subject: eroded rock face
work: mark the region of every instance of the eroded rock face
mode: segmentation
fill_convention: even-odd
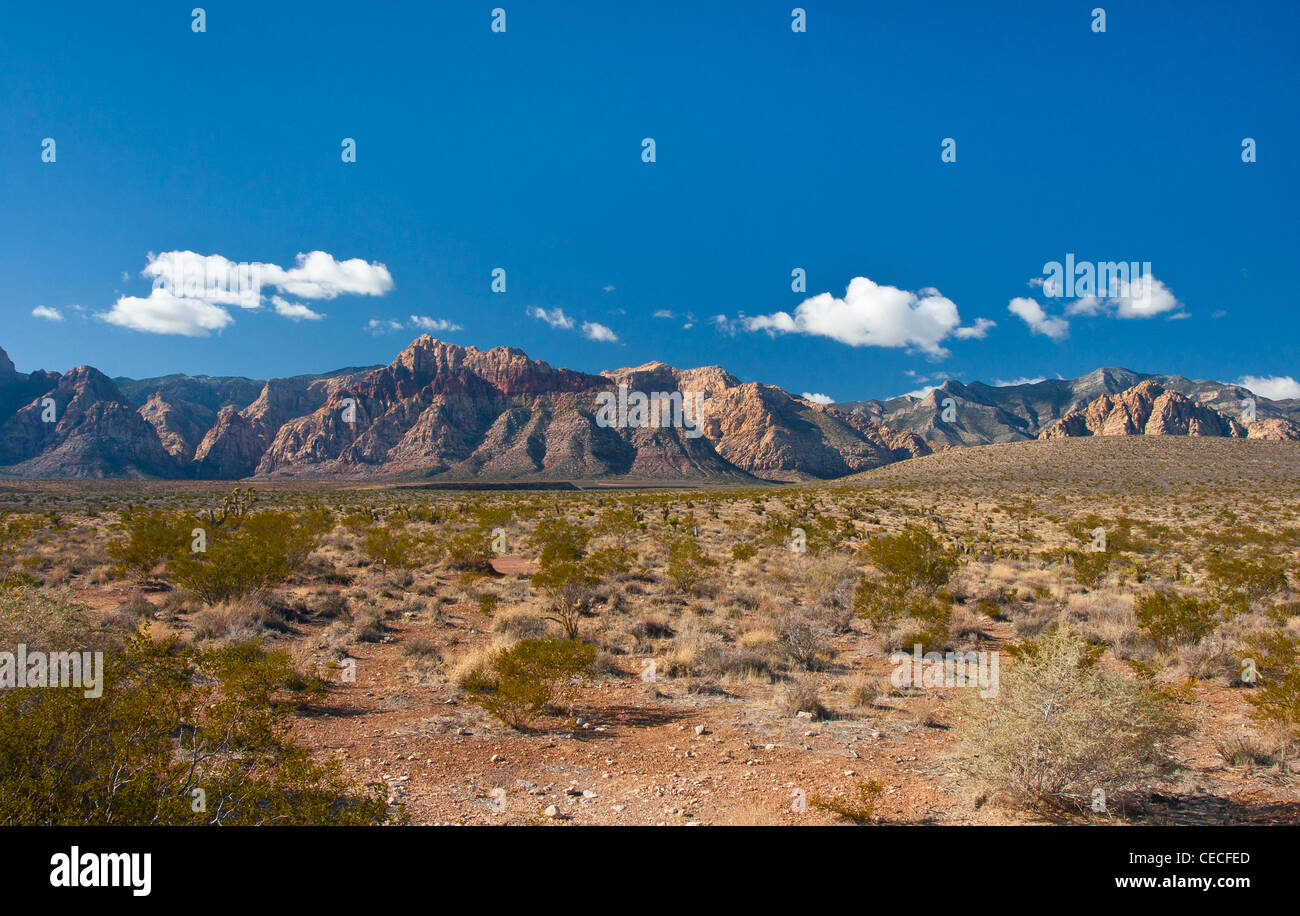
[[[1286,419],[1273,418],[1257,420],[1247,426],[1247,438],[1277,441],[1300,441],[1300,426]]]
[[[1244,437],[1247,431],[1239,423],[1175,391],[1167,390],[1154,380],[1146,380],[1120,393],[1103,395],[1081,410],[1067,414],[1040,434],[1039,439],[1051,439],[1081,436],[1179,435],[1233,437]]]
[[[139,410],[140,415],[154,427],[165,450],[181,465],[188,465],[193,458],[197,447],[215,421],[216,413],[205,406],[183,401],[169,401],[158,391],[150,396]]]
[[[95,369],[83,366],[74,369],[58,379],[58,383],[8,418],[0,428],[0,465],[9,465],[10,473],[31,477],[92,478],[119,476],[176,477],[181,473],[177,462],[164,447],[155,429],[130,404],[111,380]],[[55,422],[45,422],[45,397],[53,400]]]

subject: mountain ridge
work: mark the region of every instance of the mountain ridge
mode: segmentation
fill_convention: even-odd
[[[1104,367],[1082,376],[999,386],[951,379],[920,396],[820,404],[763,382],[744,382],[718,365],[679,369],[658,360],[593,374],[552,366],[515,347],[465,348],[423,334],[387,364],[271,379],[174,374],[148,379],[112,378],[87,365],[66,372],[18,373],[0,348],[0,474],[12,477],[157,477],[167,479],[322,478],[536,481],[583,479],[746,482],[837,478],[948,448],[1094,434],[1181,434],[1284,439],[1300,438],[1300,400],[1272,401],[1233,384]],[[619,388],[647,393],[697,392],[705,398],[699,416],[617,426],[601,421],[600,395]],[[1235,418],[1245,398],[1254,398],[1257,421],[1248,425]]]

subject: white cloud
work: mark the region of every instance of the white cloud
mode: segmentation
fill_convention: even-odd
[[[995,387],[1010,387],[1024,385],[1036,384],[1046,380],[1046,377],[1039,376],[1037,377],[1021,377],[1010,379],[996,379],[992,382]]]
[[[539,307],[528,307],[527,314],[532,317],[544,321],[552,327],[571,330],[574,326],[574,322],[558,307],[548,311]]]
[[[238,264],[220,255],[201,255],[187,250],[165,252],[158,254],[150,253],[140,276],[153,279],[155,292],[162,291],[177,299],[183,298],[201,300],[214,305],[232,305],[247,309],[260,308],[264,265],[255,263]]]
[[[108,312],[97,315],[109,323],[151,333],[205,336],[234,322],[225,307],[232,306],[250,310],[261,308],[264,285],[281,293],[307,299],[333,299],[343,294],[382,296],[393,288],[393,280],[385,265],[357,259],[339,261],[323,250],[297,255],[292,269],[261,262],[234,262],[220,255],[202,255],[186,249],[149,254],[141,276],[152,280],[154,288],[147,297],[121,296]],[[277,314],[295,320],[317,320],[323,316],[303,304],[272,296],[271,301]]]
[[[1008,306],[1008,311],[1022,319],[1033,333],[1044,335],[1056,340],[1062,339],[1068,335],[1069,324],[1067,320],[1057,317],[1049,317],[1036,300],[1024,297],[1018,297],[1011,300]]]
[[[1261,396],[1272,400],[1300,398],[1300,382],[1289,376],[1244,376],[1235,383],[1240,386],[1248,389]]]
[[[935,385],[925,386],[919,389],[906,393],[905,396],[921,399],[925,397],[940,386]]]
[[[1131,283],[1123,278],[1117,278],[1103,297],[1090,296],[1081,298],[1071,303],[1067,308],[1068,314],[1092,315],[1113,313],[1115,317],[1123,319],[1139,319],[1153,317],[1179,309],[1182,305],[1164,283],[1153,276],[1148,275],[1134,279]]]
[[[973,326],[965,327],[959,327],[953,332],[953,336],[959,339],[984,339],[987,335],[988,329],[996,326],[996,322],[990,319],[984,318],[977,318]]]
[[[35,317],[47,320],[59,322],[64,320],[62,313],[56,308],[39,305],[31,310],[31,315]]]
[[[587,321],[583,323],[582,328],[583,333],[587,338],[595,341],[608,342],[618,342],[618,336],[609,328],[599,323]]]
[[[376,335],[396,332],[403,329],[402,323],[391,319],[370,319],[363,328],[366,332]]]
[[[153,289],[148,297],[120,297],[110,311],[99,315],[106,322],[137,331],[193,337],[207,337],[212,330],[220,330],[233,322],[231,315],[223,308],[203,299],[176,297],[164,289]]]
[[[286,293],[307,299],[333,299],[342,294],[377,296],[383,296],[393,288],[393,280],[386,266],[381,263],[371,263],[355,258],[340,262],[326,252],[317,250],[306,254],[300,253],[296,256],[295,266],[287,271],[275,265],[261,265],[263,281]]]
[[[411,315],[409,319],[412,325],[426,331],[437,332],[453,332],[463,330],[462,326],[445,319],[436,319],[424,316]]]
[[[659,309],[654,311],[652,317],[662,319],[673,319],[677,316],[673,311],[665,309]]]
[[[988,325],[962,329],[957,306],[932,287],[913,292],[879,284],[865,277],[855,277],[850,281],[843,299],[824,292],[805,300],[791,314],[783,311],[741,320],[745,329],[773,334],[795,333],[829,338],[851,346],[902,347],[917,349],[936,357],[946,356],[949,352],[940,344],[948,337],[962,330],[965,336],[981,336]]]
[[[833,399],[825,394],[804,392],[801,396],[805,399],[821,405],[828,405],[834,403]]]
[[[319,320],[324,316],[314,311],[304,304],[286,300],[278,296],[274,296],[270,299],[277,314],[295,321],[304,320]]]

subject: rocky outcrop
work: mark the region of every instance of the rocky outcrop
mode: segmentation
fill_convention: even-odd
[[[154,427],[164,448],[181,465],[188,465],[193,458],[197,447],[213,424],[217,413],[205,406],[180,400],[169,400],[160,392],[154,392],[139,409],[140,415]]]
[[[1247,438],[1275,441],[1300,441],[1300,426],[1288,420],[1276,418],[1257,420],[1247,426]]]
[[[20,476],[70,478],[131,477],[177,477],[180,471],[176,461],[164,448],[155,429],[130,404],[110,379],[95,369],[83,366],[70,371],[53,386],[8,418],[0,428],[0,465],[8,465],[7,471]]]
[[[1196,436],[1244,437],[1247,431],[1241,424],[1175,391],[1167,390],[1154,380],[1146,380],[1127,390],[1114,395],[1103,395],[1082,409],[1069,413],[1040,433],[1039,439],[1052,439],[1082,436],[1175,435]]]

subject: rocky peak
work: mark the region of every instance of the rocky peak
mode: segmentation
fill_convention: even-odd
[[[1119,393],[1102,395],[1082,409],[1067,414],[1039,434],[1040,440],[1081,436],[1178,435],[1239,437],[1245,435],[1245,430],[1238,423],[1176,391],[1167,389],[1154,379],[1146,379]]]

